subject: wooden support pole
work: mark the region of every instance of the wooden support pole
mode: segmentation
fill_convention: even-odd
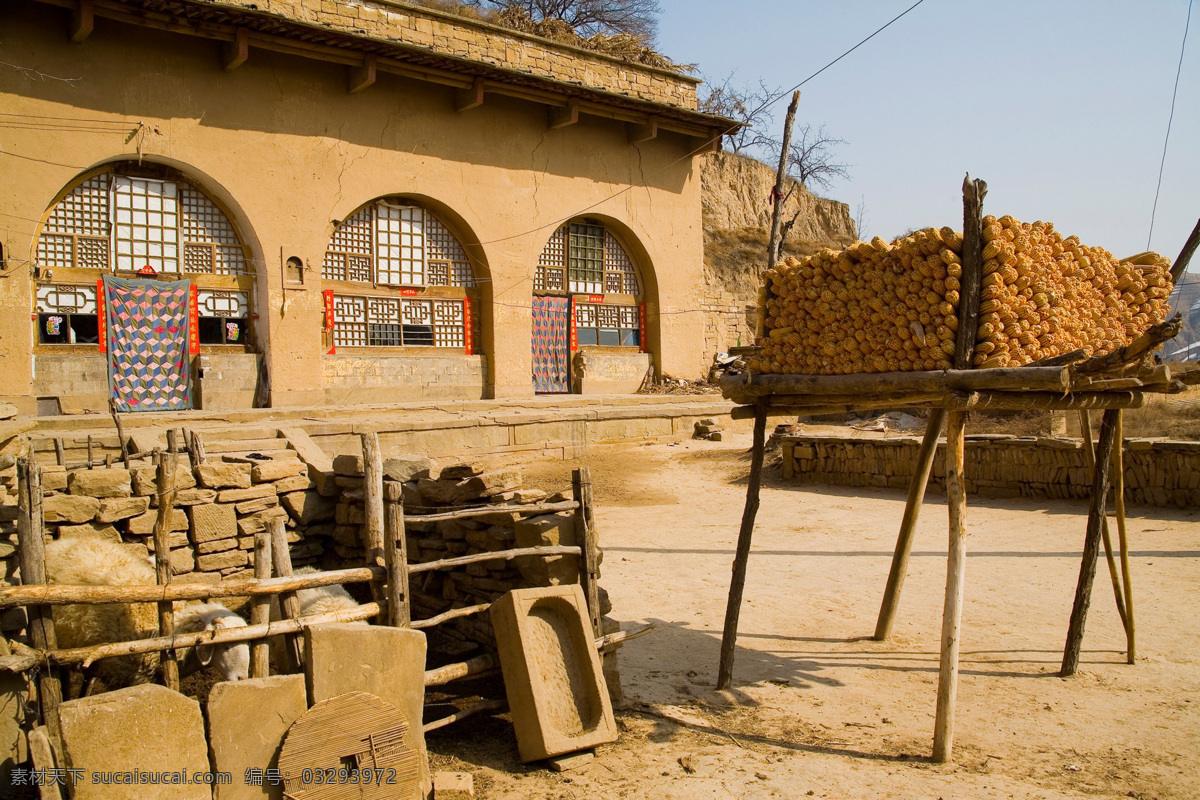
[[[191,440],[191,448],[194,453],[193,457],[197,466],[204,464],[206,460],[206,455],[201,434],[193,430]]]
[[[599,553],[592,509],[592,488],[589,468],[583,467],[572,470],[572,484],[573,498],[579,506],[575,513],[575,525],[576,541],[582,549],[583,556],[580,571],[580,580],[587,601],[590,620],[595,637],[602,635],[601,617],[599,600],[598,569]]]
[[[377,78],[377,56],[373,54],[366,54],[361,64],[350,68],[348,74],[348,93],[352,94],[361,92],[375,83]]]
[[[1123,452],[1124,448],[1123,429],[1123,411],[1117,411],[1115,441],[1113,452],[1113,490],[1118,531],[1121,570],[1126,612],[1125,621],[1127,644],[1127,664],[1134,664],[1136,660],[1136,644],[1134,608],[1125,512]]]
[[[367,564],[374,566],[384,566],[384,516],[382,459],[377,432],[361,433],[364,469],[364,508],[366,519]]]
[[[167,586],[171,585],[172,572],[170,560],[170,545],[171,519],[174,507],[176,460],[173,446],[176,434],[171,429],[168,433],[168,453],[156,453],[156,477],[157,511],[153,532],[156,580],[158,586]],[[179,673],[177,657],[173,650],[167,650],[161,661],[164,685],[177,692],[179,688]],[[158,614],[159,636],[168,638],[174,634],[173,602],[161,601],[157,604]]]
[[[496,669],[499,665],[497,655],[490,653],[486,653],[463,662],[451,664],[425,672],[424,683],[426,687],[442,685],[450,682]]]
[[[946,587],[943,615],[939,675],[933,749],[933,760],[941,764],[951,759],[954,722],[959,667],[958,662],[962,604],[965,581],[966,547],[965,515],[966,511],[966,497],[964,463],[965,412],[949,412],[947,422],[945,463],[947,496],[949,515],[949,542]]]
[[[445,727],[453,723],[477,714],[489,711],[499,711],[507,708],[507,702],[503,700],[485,700],[466,708],[423,725],[423,732],[425,733]]]
[[[55,437],[53,441],[57,466],[61,467],[65,466],[65,459],[63,442],[60,437]]]
[[[93,442],[92,435],[87,435],[87,467],[89,470],[93,468],[94,464],[93,449]]]
[[[760,402],[754,424],[751,467],[748,482],[746,499],[733,567],[722,638],[717,684],[717,690],[730,689],[736,645],[737,631],[749,555],[756,515],[759,506],[761,479],[765,448],[766,409]]]
[[[261,580],[270,579],[272,570],[272,540],[270,532],[264,528],[256,533],[254,543],[254,570],[255,578]],[[255,678],[269,677],[270,669],[269,642],[263,640],[253,643],[251,650],[250,677]],[[262,625],[270,622],[271,595],[265,595],[252,598],[250,625]]]
[[[794,122],[798,107],[800,92],[795,90],[787,110],[775,183],[771,197],[773,202],[772,221],[768,246],[767,265],[768,270],[774,269],[778,257],[781,244],[782,212],[785,195],[784,190]]]
[[[224,71],[231,72],[245,63],[248,59],[248,51],[249,45],[247,28],[235,28],[233,41],[224,44],[222,50],[222,67]]]
[[[906,574],[917,522],[947,413],[941,409],[934,409],[930,413],[926,429],[918,454],[914,473],[910,482],[906,504],[874,636],[877,641],[885,641],[891,632]]]
[[[31,455],[17,459],[18,511],[18,555],[22,583],[28,584],[46,584],[44,527],[42,505],[42,486],[40,469]],[[34,647],[40,649],[55,649],[58,645],[52,616],[49,607],[30,605],[27,610],[28,618],[27,629]],[[44,723],[52,719],[54,711],[62,701],[62,693],[57,668],[47,667],[37,673],[38,694],[42,719]]]
[[[110,397],[109,402],[110,412],[116,428],[121,452],[125,468],[129,470],[130,462],[129,445],[124,434],[122,423],[118,414],[115,399]]]
[[[94,9],[94,0],[77,0],[77,5],[72,9],[69,33],[70,42],[78,44],[82,43],[93,33],[95,16]]]
[[[387,575],[387,600],[388,624],[393,627],[408,628],[411,623],[410,595],[404,510],[401,501],[385,502],[385,521],[384,546]]]
[[[267,529],[271,538],[271,555],[275,574],[279,577],[289,577],[293,575],[289,549],[287,544],[284,517],[274,515],[267,518]],[[293,667],[298,671],[304,668],[304,655],[302,638],[297,634],[292,634],[287,637],[287,651]],[[300,615],[299,603],[295,592],[287,592],[280,595],[279,601],[282,618],[295,621]]]
[[[578,123],[579,119],[580,109],[578,100],[571,98],[563,106],[548,106],[548,127],[552,130],[564,128]]]
[[[1170,274],[1173,282],[1178,283],[1186,270],[1191,259],[1200,244],[1200,219],[1196,224],[1172,266]]]
[[[972,180],[968,174],[964,178],[963,189],[964,227],[960,300],[958,311],[959,326],[956,341],[954,365],[956,369],[966,370],[971,368],[979,322],[978,321],[981,298],[983,258],[982,253],[984,245],[982,230],[982,204],[987,192],[987,183],[981,180]]]
[[[458,509],[453,511],[415,515],[406,515],[406,521],[414,523],[423,523],[475,518],[485,516],[496,513],[495,508],[488,506],[473,507]],[[528,515],[551,513],[562,511],[569,511],[578,508],[578,503],[573,501],[524,505],[510,508],[506,507],[504,511]]]
[[[1111,410],[1104,413],[1095,456],[1091,501],[1079,578],[1074,600],[1060,675],[1065,677],[1075,674],[1078,668],[1082,642],[1104,522],[1112,451],[1116,430],[1116,410]]]
[[[474,78],[472,85],[469,89],[461,89],[455,91],[455,110],[458,112],[464,112],[481,106],[484,101],[484,80],[480,75]]]
[[[1103,499],[1102,509],[1104,513],[1101,522],[1101,535],[1118,614],[1122,627],[1127,630],[1127,616],[1124,599],[1113,551],[1107,516],[1107,494]],[[1096,457],[1092,435],[1090,413],[1085,410],[1080,412],[1080,422],[1083,441],[1083,452],[1087,469],[1094,474],[1096,466]]]
[[[410,626],[414,629],[427,629],[451,620],[457,619],[485,612],[491,608],[491,602],[453,609],[427,619],[413,621]]]

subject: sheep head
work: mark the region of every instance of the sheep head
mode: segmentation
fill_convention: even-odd
[[[245,642],[223,644],[201,644],[196,647],[196,656],[199,663],[203,668],[215,667],[227,682],[248,679],[250,658],[249,645]],[[227,611],[223,614],[219,612],[203,615],[204,630],[218,631],[246,626],[246,621],[232,612]]]

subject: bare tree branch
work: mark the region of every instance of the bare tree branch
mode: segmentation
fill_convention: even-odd
[[[780,142],[772,133],[774,118],[766,104],[780,93],[780,88],[770,88],[760,79],[757,86],[734,85],[734,74],[730,73],[719,83],[706,79],[701,88],[699,103],[700,110],[738,120],[743,123],[743,128],[726,136],[729,149],[735,154],[740,154],[744,151],[778,152]]]
[[[788,157],[789,174],[802,184],[811,189],[815,186],[826,190],[830,189],[837,179],[849,179],[849,164],[839,162],[835,160],[834,150],[840,145],[846,144],[845,140],[828,135],[823,124],[814,130],[811,125],[805,125],[798,132],[798,136],[793,140]]]
[[[657,32],[658,16],[662,11],[656,0],[473,0],[472,5],[501,12],[515,8],[523,11],[535,22],[558,19],[564,21],[582,36],[628,34],[642,38],[648,43],[652,43]]]

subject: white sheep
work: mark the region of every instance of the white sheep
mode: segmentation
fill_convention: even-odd
[[[342,585],[334,584],[320,587],[301,589],[296,592],[300,616],[311,616],[356,608],[359,604]],[[283,637],[277,636],[271,639],[271,657],[273,668],[280,673],[286,671],[288,659],[283,648]],[[273,596],[270,608],[271,619],[276,621],[282,618],[278,596]],[[295,569],[294,576],[299,576],[315,574],[319,571],[311,566]],[[367,620],[358,620],[351,624],[368,625]]]
[[[129,586],[156,583],[155,571],[145,558],[126,545],[92,536],[71,536],[46,544],[46,569],[48,582],[54,584]],[[158,606],[148,603],[92,604],[55,605],[53,613],[59,647],[69,648],[154,637],[158,630]],[[214,665],[226,681],[248,678],[249,648],[245,642],[178,649],[182,673]],[[188,633],[245,626],[245,621],[219,604],[186,601],[174,603],[176,633]],[[97,662],[95,673],[111,688],[153,681],[160,659],[158,652],[102,659]]]

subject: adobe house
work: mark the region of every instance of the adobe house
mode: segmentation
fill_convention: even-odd
[[[0,170],[0,397],[27,413],[107,409],[110,396],[121,410],[298,406],[437,398],[523,397],[539,392],[634,392],[649,371],[699,377],[706,368],[699,300],[703,279],[698,156],[733,122],[697,112],[694,78],[391,0],[8,0],[0,5]]]

